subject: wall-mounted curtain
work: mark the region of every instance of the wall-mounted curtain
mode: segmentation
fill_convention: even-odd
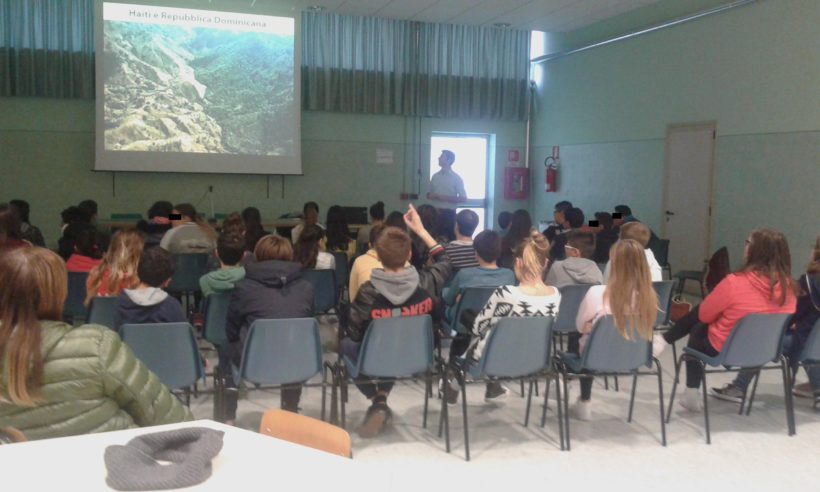
[[[302,19],[302,86],[303,108],[311,110],[473,119],[525,120],[529,89],[529,33],[525,31],[505,30],[469,26],[434,24],[318,13],[304,13]]]
[[[31,96],[73,98],[94,98],[94,0],[0,0],[0,96]]]

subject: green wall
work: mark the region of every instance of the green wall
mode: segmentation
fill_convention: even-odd
[[[746,234],[754,227],[769,226],[783,231],[789,238],[796,270],[802,269],[815,236],[820,233],[820,41],[820,3],[815,0],[766,0],[668,29],[541,64],[545,71],[537,95],[534,129],[534,179],[532,205],[538,218],[550,217],[554,203],[567,198],[589,213],[623,202],[631,204],[634,212],[658,231],[662,220],[665,133],[668,124],[710,121],[717,122],[712,248],[727,244],[733,264],[739,263]],[[553,145],[561,145],[560,192],[543,193],[543,161]]]
[[[497,195],[492,204],[496,213],[527,206],[527,201],[503,201],[503,171],[508,149],[524,150],[525,125],[521,123],[421,119],[419,129],[414,118],[305,112],[302,120],[303,176],[268,177],[258,175],[93,172],[94,152],[94,103],[89,101],[12,98],[0,98],[0,160],[3,170],[0,185],[0,201],[16,198],[27,199],[32,205],[32,222],[43,230],[48,244],[54,247],[59,233],[59,211],[86,198],[97,199],[102,217],[123,212],[144,212],[156,199],[197,203],[201,211],[208,212],[209,202],[201,199],[211,184],[214,188],[213,199],[215,212],[229,212],[249,206],[259,206],[264,219],[273,218],[289,211],[298,211],[306,200],[317,200],[323,213],[332,205],[367,206],[380,199],[386,202],[387,210],[405,210],[408,202],[399,198],[402,191],[415,192],[416,170],[421,166],[423,187],[429,179],[429,139],[433,131],[475,132],[495,134]],[[395,162],[389,165],[376,164],[376,149],[392,149]],[[462,167],[460,173],[481,171]]]

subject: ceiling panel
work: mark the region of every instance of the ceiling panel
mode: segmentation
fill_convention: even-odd
[[[434,7],[438,2],[438,0],[392,0],[375,14],[382,17],[405,19],[412,19],[418,14],[429,7]]]
[[[493,19],[493,22],[501,22],[508,23],[517,28],[531,22],[535,19],[543,18],[577,1],[578,0],[537,0],[530,2]]]
[[[495,19],[524,5],[530,3],[530,0],[508,0],[502,1],[488,0],[473,8],[465,11],[450,20],[453,23],[473,25],[481,25],[489,23]]]
[[[392,0],[345,0],[337,7],[332,9],[335,13],[343,15],[368,16],[375,16],[377,12]],[[325,1],[323,0],[314,0],[317,1]]]
[[[483,3],[486,0],[439,0],[438,2],[429,6],[417,14],[414,18],[414,20],[425,22],[451,23],[452,19],[465,12]]]

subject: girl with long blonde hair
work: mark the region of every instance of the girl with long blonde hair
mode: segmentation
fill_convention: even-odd
[[[648,341],[652,339],[658,306],[657,296],[652,285],[651,274],[642,245],[633,239],[622,239],[615,243],[610,250],[610,265],[611,269],[608,284],[590,287],[581,303],[576,320],[576,325],[581,337],[579,341],[578,354],[582,352],[586,342],[600,316],[611,315],[618,331],[627,340],[642,339]],[[591,420],[590,406],[592,382],[592,377],[581,377],[581,394],[573,409],[574,416],[580,420]]]
[[[124,288],[132,289],[139,284],[137,268],[144,245],[144,236],[135,229],[119,230],[112,238],[109,247],[100,264],[90,271],[86,285],[87,289],[85,304],[89,305],[92,298],[96,296],[117,296]]]

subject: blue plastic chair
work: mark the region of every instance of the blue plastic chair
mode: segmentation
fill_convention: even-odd
[[[195,302],[197,296],[201,291],[199,281],[202,276],[208,273],[210,269],[209,262],[210,255],[203,253],[185,253],[173,255],[175,264],[175,270],[170,283],[166,290],[170,293],[184,297],[189,315],[193,310],[193,305],[192,298]]]
[[[593,285],[585,284],[579,285],[569,285],[565,286],[560,289],[561,297],[558,313],[553,329],[553,333],[557,335],[565,335],[571,333],[577,333],[576,320],[580,305],[589,289]]]
[[[342,293],[348,285],[349,279],[350,265],[348,257],[346,252],[337,252],[332,253],[335,264],[335,278],[337,289]]]
[[[480,286],[476,287],[468,287],[460,290],[461,295],[458,302],[452,319],[447,323],[443,323],[445,327],[449,329],[451,334],[453,332],[464,334],[472,332],[472,327],[466,327],[461,322],[461,315],[467,310],[472,310],[478,313],[487,303],[489,299],[499,286]]]
[[[116,331],[119,328],[115,326],[114,318],[118,299],[116,296],[109,296],[105,297],[97,296],[91,300],[87,322],[91,324],[98,324],[109,328]]]
[[[237,386],[243,381],[247,381],[257,386],[272,387],[276,388],[288,384],[297,384],[309,386],[306,382],[322,371],[322,354],[318,322],[313,318],[295,318],[291,319],[258,319],[251,324],[244,346],[240,368],[234,367],[234,381]],[[320,385],[322,389],[322,398],[321,419],[325,419],[326,379],[324,376]],[[224,384],[220,389],[224,392]],[[224,397],[219,400],[224,402]]]
[[[524,427],[528,426],[534,384],[541,376],[546,379],[546,386],[541,426],[545,425],[550,380],[555,379],[556,399],[558,403],[558,418],[561,449],[564,450],[564,442],[560,388],[558,381],[558,374],[553,368],[551,361],[552,330],[554,325],[554,317],[509,317],[501,318],[490,334],[483,354],[478,364],[470,370],[474,381],[528,379],[530,383],[525,414]],[[464,368],[453,368],[461,389],[466,461],[470,461],[466,387],[466,376]],[[444,421],[447,453],[450,449],[448,404],[442,399],[441,417]]]
[[[667,424],[670,420],[681,364],[688,360],[697,362],[703,372],[702,382],[706,439],[707,444],[711,444],[706,373],[733,372],[742,369],[750,370],[777,369],[777,366],[767,366],[769,362],[780,363],[783,379],[787,421],[788,435],[795,434],[788,361],[782,353],[783,338],[786,328],[790,322],[792,314],[748,314],[741,319],[730,333],[719,354],[713,357],[685,346],[676,364],[675,377],[666,418]],[[746,402],[746,392],[744,392],[739,413],[742,413]],[[711,367],[724,366],[724,369],[708,370],[707,365]],[[752,399],[747,403],[751,407]],[[755,378],[755,389],[757,382]]]
[[[83,320],[87,319],[88,313],[87,309],[84,304],[85,298],[87,293],[86,288],[88,273],[76,272],[68,272],[68,292],[63,311],[64,316],[67,320],[69,319],[73,322],[79,318]]]
[[[657,376],[662,440],[662,445],[666,447],[662,377],[661,365],[657,358],[652,357],[651,343],[638,337],[636,332],[631,340],[626,340],[617,329],[612,315],[601,317],[597,320],[581,354],[558,352],[558,364],[563,375],[564,395],[564,414],[568,415],[568,402],[567,383],[570,373],[594,376],[619,375],[633,375],[633,380],[627,421],[631,423],[638,376],[653,375]],[[570,437],[569,418],[564,418],[566,447],[570,450]],[[656,371],[639,371],[643,367],[651,368],[654,362]]]
[[[343,429],[346,423],[345,404],[348,380],[364,376],[389,381],[424,378],[426,383],[423,418],[423,427],[426,428],[428,403],[434,368],[433,357],[433,325],[430,315],[387,318],[373,320],[366,331],[360,347],[357,362],[344,355],[337,365],[336,376],[333,393],[336,402],[336,389],[338,385],[342,391],[341,402],[341,422]]]
[[[217,348],[227,342],[226,326],[228,310],[232,294],[231,292],[218,292],[210,295],[206,298],[205,315],[203,330],[203,337]]]
[[[670,327],[671,303],[676,281],[673,279],[668,281],[657,281],[652,283],[658,299],[658,312],[655,327],[655,331],[667,331]],[[677,353],[674,341],[672,344],[673,361],[677,359]]]
[[[301,277],[311,283],[314,289],[314,315],[326,314],[337,309],[338,301],[338,291],[336,287],[335,270],[306,270],[302,272]]]
[[[190,404],[190,389],[205,373],[193,328],[188,322],[178,322],[176,323],[142,324],[125,324],[120,327],[120,332],[123,340],[131,349],[137,358],[150,370],[155,373],[162,383],[171,390],[185,389],[186,404]]]
[[[820,365],[820,320],[819,318],[813,327],[801,353],[798,364],[804,366],[806,369]],[[814,407],[816,410],[818,403],[818,399],[815,397],[814,403]]]

